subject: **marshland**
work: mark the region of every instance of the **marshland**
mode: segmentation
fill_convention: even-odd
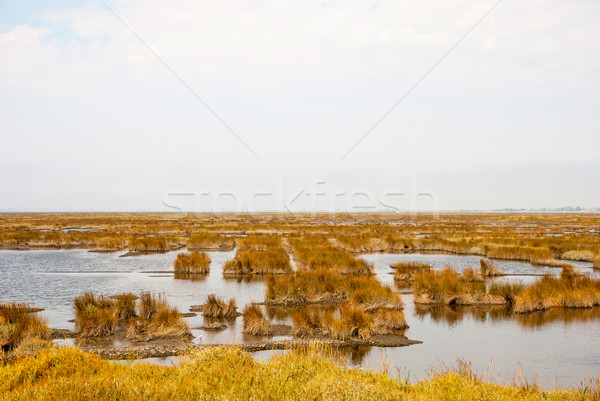
[[[249,358],[259,365],[277,355],[267,366],[296,358],[299,364],[318,365],[335,375],[362,375],[356,371],[338,370],[340,366],[378,370],[414,383],[429,376],[430,369],[456,365],[458,359],[470,362],[473,375],[448,370],[443,377],[456,380],[479,376],[498,383],[519,376],[544,388],[576,386],[600,374],[600,270],[596,269],[600,255],[600,216],[588,214],[442,214],[438,220],[425,215],[414,220],[392,214],[372,214],[327,216],[262,214],[249,216],[189,217],[171,214],[5,214],[1,214],[0,289],[0,336],[7,372],[24,362],[23,356],[41,352],[39,358],[64,358],[98,364],[106,374],[114,368],[124,377],[138,371],[152,374],[152,367],[113,365],[69,349],[74,346],[107,359],[140,359],[160,365],[190,366],[208,358],[222,358],[222,369],[229,369],[228,363]],[[298,350],[310,343],[337,365],[321,365]],[[242,348],[238,351],[211,347],[234,344]],[[184,375],[177,369],[168,374]]]

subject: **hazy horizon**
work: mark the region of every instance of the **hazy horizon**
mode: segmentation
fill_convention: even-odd
[[[477,210],[575,207],[600,208],[598,111],[600,104],[600,4],[581,0],[566,3],[540,0],[528,3],[496,1],[418,2],[355,1],[337,2],[160,2],[153,0],[22,2],[12,0],[0,2],[0,211],[174,211],[173,206],[197,211],[248,210],[346,210],[364,207],[430,210]]]

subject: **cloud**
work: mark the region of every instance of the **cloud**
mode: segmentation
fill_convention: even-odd
[[[52,184],[61,177],[74,177],[67,187],[75,190],[87,176],[109,190],[116,177],[136,180],[139,193],[157,193],[169,187],[171,181],[191,185],[200,179],[231,180],[244,170],[245,184],[260,183],[259,177],[273,171],[300,170],[308,181],[320,175],[337,178],[350,175],[371,186],[384,168],[402,172],[437,171],[441,177],[448,169],[488,171],[526,161],[546,165],[597,159],[598,94],[600,89],[599,30],[600,4],[587,1],[502,2],[343,162],[340,158],[492,5],[491,1],[417,2],[310,1],[303,2],[155,1],[122,0],[106,4],[262,158],[258,162],[214,117],[100,2],[81,7],[58,3],[43,12],[33,11],[27,20],[18,20],[0,36],[0,117],[3,122],[1,159],[43,172],[43,181],[23,173],[22,180],[52,197]],[[19,168],[11,178],[0,176],[0,182],[8,185],[6,207],[17,207],[20,201]],[[120,201],[100,193],[97,202],[118,206]],[[450,205],[465,199],[445,187]]]

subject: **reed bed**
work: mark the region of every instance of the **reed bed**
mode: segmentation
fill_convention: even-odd
[[[271,336],[273,332],[271,323],[266,319],[263,313],[261,308],[257,305],[252,304],[245,307],[242,314],[243,318],[243,332],[250,335],[257,336]]]
[[[174,262],[174,272],[177,274],[208,274],[210,270],[210,264],[211,260],[209,255],[207,253],[195,251],[190,253],[182,253],[178,254],[176,259]]]
[[[299,239],[294,238],[289,241],[293,249],[294,257],[299,266],[306,270],[311,270],[334,269],[343,274],[374,274],[373,268],[365,261],[357,258],[347,251],[336,247],[325,237],[321,236],[305,236]]]
[[[147,237],[145,238],[136,238],[132,239],[129,243],[128,249],[132,252],[146,252],[150,253],[155,252],[167,252],[170,248],[165,238],[153,237]]]
[[[484,283],[480,281],[472,281],[470,278],[471,273],[461,275],[451,268],[446,268],[441,271],[430,271],[416,274],[413,287],[416,294],[415,303],[420,304],[445,304],[468,305],[500,305],[512,303],[523,287],[518,284],[492,285],[489,291],[487,291]]]
[[[49,400],[71,400],[92,399],[100,401],[111,400],[167,400],[211,399],[234,400],[294,400],[337,399],[374,401],[379,400],[442,400],[459,399],[464,401],[487,400],[509,401],[592,401],[598,399],[598,382],[586,383],[579,388],[546,390],[516,382],[512,384],[497,384],[474,375],[466,364],[455,369],[439,369],[429,378],[421,380],[413,384],[393,378],[380,371],[365,371],[338,365],[330,361],[334,351],[314,346],[273,356],[267,363],[256,361],[252,355],[234,347],[223,346],[195,351],[175,367],[165,367],[152,364],[116,364],[75,348],[54,348],[43,350],[34,358],[24,358],[0,367],[0,392],[6,400],[42,399]]]
[[[390,266],[394,271],[394,280],[402,282],[410,282],[414,281],[415,274],[431,270],[431,265],[423,263],[415,262],[401,262],[390,265]]]
[[[76,330],[79,336],[84,338],[109,336],[116,334],[122,334],[127,338],[132,340],[147,341],[158,338],[177,337],[184,337],[189,335],[189,328],[186,322],[182,320],[177,308],[169,305],[164,294],[153,294],[146,292],[142,292],[139,297],[134,294],[128,293],[112,296],[98,295],[91,293],[86,293],[74,300],[75,320]]]
[[[13,303],[4,303],[0,304],[0,350],[5,351],[14,349],[24,342],[29,340],[36,339],[44,340],[50,337],[51,331],[44,319],[31,312],[32,308],[28,304],[12,302]]]
[[[269,276],[267,280],[267,288],[265,298],[266,304],[274,304],[291,305],[340,302],[350,300],[367,310],[371,310],[383,307],[390,308],[401,308],[403,304],[401,296],[388,287],[384,286],[374,277],[362,275],[344,275],[334,270],[327,270],[323,269],[317,271],[297,272],[293,275],[280,277],[276,276]]]
[[[231,237],[216,233],[202,232],[191,235],[187,241],[187,246],[189,250],[225,250],[232,249],[235,245],[235,240]]]
[[[549,249],[542,247],[514,246],[500,246],[490,250],[487,254],[487,257],[493,259],[505,259],[526,261],[533,264],[557,267],[561,267],[566,263],[555,260],[555,255]]]
[[[514,309],[516,313],[525,313],[558,307],[567,308],[588,308],[600,305],[600,280],[595,279],[585,276],[579,275],[571,269],[565,268],[559,278],[547,276],[525,288],[517,297]]]
[[[491,261],[487,261],[483,259],[480,259],[480,270],[481,276],[486,277],[502,276],[505,274]]]
[[[226,317],[234,317],[239,315],[237,308],[235,299],[231,298],[228,303],[224,300],[214,294],[209,294],[206,302],[203,306],[203,313],[205,317],[221,318]]]
[[[96,250],[104,252],[115,252],[126,248],[128,244],[128,240],[126,238],[112,237],[100,237],[96,242]]]
[[[287,274],[293,272],[290,262],[289,256],[283,247],[281,239],[277,237],[263,237],[256,236],[245,238],[239,241],[236,253],[235,258],[226,262],[223,268],[223,275],[268,274]]]

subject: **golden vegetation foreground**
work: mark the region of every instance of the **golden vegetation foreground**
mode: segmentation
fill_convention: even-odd
[[[341,367],[323,358],[320,351],[313,349],[302,351],[298,350],[272,357],[268,363],[258,362],[249,354],[234,347],[221,347],[198,351],[187,357],[176,367],[164,367],[147,364],[128,365],[112,363],[74,348],[53,348],[40,351],[36,357],[28,357],[0,367],[0,392],[5,400],[80,400],[84,399],[105,400],[208,400],[402,400],[525,400],[529,401],[542,400],[599,400],[598,381],[580,388],[546,391],[524,381],[508,385],[493,384],[475,376],[464,363],[460,369],[442,369],[433,373],[431,378],[413,384],[393,379],[384,374]]]

